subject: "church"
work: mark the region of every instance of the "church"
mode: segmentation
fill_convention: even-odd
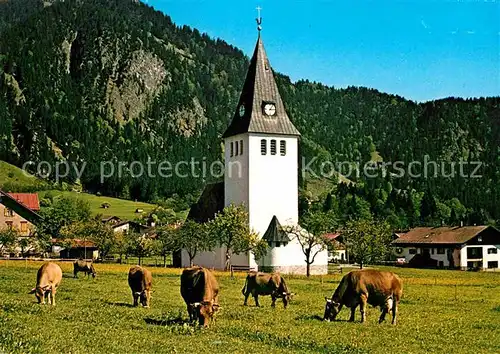
[[[258,18],[258,38],[237,107],[231,122],[223,135],[225,151],[225,167],[224,182],[207,185],[198,202],[191,208],[188,218],[202,223],[211,219],[227,205],[245,205],[249,215],[249,227],[255,231],[269,244],[268,255],[256,261],[251,253],[232,255],[231,261],[232,265],[263,271],[278,271],[282,273],[306,274],[305,257],[299,243],[292,234],[286,234],[281,225],[298,226],[298,148],[300,133],[289,119],[275,81],[273,72],[266,54],[261,36],[260,18]],[[202,253],[195,257],[194,264],[210,268],[223,269],[225,261],[225,248],[217,248],[213,251]],[[326,250],[319,253],[311,267],[311,274],[327,274],[328,255]],[[184,250],[180,255],[180,262],[183,267],[189,266],[189,258]]]

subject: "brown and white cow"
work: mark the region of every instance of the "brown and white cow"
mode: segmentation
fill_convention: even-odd
[[[62,278],[62,270],[56,263],[49,262],[42,265],[39,269],[37,274],[37,278],[36,287],[31,290],[30,294],[35,294],[39,304],[40,303],[45,304],[45,295],[47,295],[47,299],[49,304],[55,307],[55,296],[57,289],[61,282]]]
[[[351,308],[351,315],[349,321],[354,321],[356,308],[359,304],[361,315],[361,322],[365,322],[367,304],[381,308],[382,313],[379,319],[379,323],[383,322],[387,313],[392,311],[392,324],[396,324],[396,319],[399,302],[402,296],[402,282],[398,276],[391,272],[386,271],[368,270],[353,271],[344,276],[331,298],[331,299],[325,297],[326,303],[324,316],[324,320],[334,320],[344,306]]]
[[[254,298],[257,307],[260,306],[258,299],[258,295],[271,295],[272,301],[271,307],[275,307],[276,298],[282,298],[285,309],[295,294],[289,292],[288,288],[284,279],[280,274],[276,273],[271,274],[252,271],[248,273],[242,293],[245,297],[244,304],[246,307],[248,298],[251,293]]]
[[[141,303],[143,307],[148,308],[150,307],[151,292],[152,286],[152,275],[150,271],[142,267],[138,266],[134,266],[130,268],[128,276],[128,283],[132,292],[133,298],[133,305],[138,307],[138,303],[139,297]]]
[[[200,325],[208,327],[211,320],[213,320],[215,314],[220,308],[218,301],[219,289],[218,283],[214,275],[207,269],[200,267],[192,267],[183,270],[181,277],[181,294],[187,306],[187,310],[191,321],[198,320]]]
[[[95,278],[97,274],[93,264],[92,262],[88,262],[83,260],[78,260],[74,262],[74,278],[75,278],[79,277],[77,276],[78,272],[84,272],[87,276],[92,275],[93,278]]]

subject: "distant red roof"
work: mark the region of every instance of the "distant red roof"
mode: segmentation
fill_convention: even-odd
[[[38,194],[28,193],[7,193],[10,197],[14,199],[21,204],[22,204],[26,207],[34,211],[39,211],[40,209]]]
[[[324,234],[323,237],[330,240],[335,240],[339,235],[340,237],[340,233],[326,233],[328,234]]]

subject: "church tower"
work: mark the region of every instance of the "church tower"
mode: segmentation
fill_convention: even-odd
[[[300,134],[289,118],[280,95],[270,63],[266,54],[261,36],[261,20],[259,16],[258,23],[259,35],[237,106],[231,122],[223,135],[225,151],[225,169],[224,182],[206,186],[199,200],[191,209],[188,217],[198,222],[206,222],[225,207],[231,204],[244,206],[248,211],[250,228],[259,234],[270,246],[267,255],[256,262],[251,253],[232,255],[231,260],[232,265],[243,266],[266,271],[304,274],[306,270],[305,258],[300,244],[294,235],[286,233],[282,226],[288,225],[298,227],[298,145]],[[195,264],[220,269],[224,267],[225,249],[221,247],[209,252],[204,252],[195,258]],[[321,251],[316,257],[311,269],[312,274],[327,274],[328,257],[326,251]],[[183,267],[189,265],[186,254],[184,250],[180,261]]]
[[[273,222],[296,225],[298,221],[298,142],[300,133],[289,119],[275,81],[274,75],[263,44],[259,24],[259,34],[236,111],[230,124],[223,136],[225,149],[225,177],[224,184],[225,205],[234,204],[243,204],[248,210],[250,227],[264,237]],[[285,246],[287,236],[280,240],[269,240],[270,246]],[[249,264],[256,266],[250,254]],[[268,259],[268,263],[275,263],[277,259]],[[261,264],[261,267],[273,266]]]

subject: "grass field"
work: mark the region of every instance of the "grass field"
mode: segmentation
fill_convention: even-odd
[[[337,322],[327,323],[319,320],[323,312],[324,296],[330,296],[340,279],[340,274],[308,279],[301,277],[287,278],[291,289],[298,294],[286,311],[281,305],[272,310],[268,296],[261,299],[262,308],[256,308],[250,299],[250,307],[244,307],[241,291],[245,274],[239,274],[234,280],[222,273],[216,273],[221,287],[221,302],[222,309],[215,325],[208,329],[199,329],[183,323],[187,316],[185,306],[179,293],[179,269],[150,268],[154,277],[152,309],[130,307],[132,299],[127,284],[128,266],[97,264],[98,276],[96,280],[71,278],[71,264],[62,264],[64,278],[58,294],[56,307],[38,305],[34,296],[26,294],[35,284],[36,270],[42,263],[30,262],[0,261],[0,352],[45,353],[63,352],[68,353],[204,353],[208,352],[229,353],[500,353],[500,273],[477,273],[437,270],[394,269],[404,280],[404,294],[400,307],[398,324],[394,327],[387,322],[378,326],[378,309],[368,308],[366,324],[359,324],[359,311],[355,323],[346,322],[349,314],[344,308]]]
[[[146,213],[151,211],[155,208],[155,204],[151,204],[103,196],[99,196],[92,194],[53,190],[52,191],[40,192],[39,195],[43,199],[46,193],[51,193],[52,195],[70,197],[82,199],[89,203],[91,210],[94,215],[101,214],[105,216],[117,216],[124,220],[133,220],[141,214],[135,213],[136,209],[141,209]],[[104,203],[109,203],[110,207],[106,209],[100,207]]]
[[[4,161],[0,161],[0,188],[7,187],[14,190],[25,190],[26,188],[35,190],[40,189],[44,189],[48,186],[46,182],[34,176],[28,174],[24,172],[19,168]]]

